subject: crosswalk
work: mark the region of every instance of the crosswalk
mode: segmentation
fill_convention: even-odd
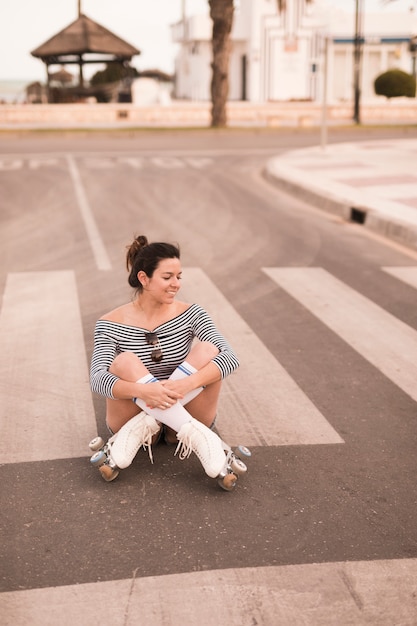
[[[61,152],[35,153],[13,153],[0,155],[0,174],[15,171],[33,171],[65,167],[67,156],[76,159],[82,169],[91,170],[114,170],[118,168],[123,168],[133,172],[145,169],[170,170],[181,170],[189,168],[196,170],[204,170],[216,165],[220,157],[239,157],[243,154],[241,149],[213,148],[204,147],[203,149],[166,149],[162,156],[160,151],[149,149],[107,152],[103,150],[65,153]],[[255,158],[268,156],[276,153],[276,147],[270,148],[252,149],[244,148],[245,159],[251,157]]]
[[[91,394],[89,390],[87,365],[75,277],[72,271],[32,272],[12,273],[8,275],[0,318],[0,344],[2,348],[1,372],[2,400],[0,410],[1,435],[0,440],[0,456],[3,463],[13,463],[85,456],[85,443],[96,429]]]
[[[179,170],[187,168],[202,170],[209,167],[213,164],[214,158],[192,154],[188,156],[157,156],[119,155],[121,156],[88,154],[77,159],[82,169],[99,171],[123,168],[134,171],[145,169],[172,170]],[[58,168],[65,164],[66,159],[75,160],[72,155],[58,156],[41,156],[0,158],[0,173],[14,171],[33,171],[44,169]]]
[[[69,271],[14,273],[8,274],[0,320],[0,340],[3,348],[2,373],[3,399],[0,410],[1,431],[0,450],[2,461],[8,463],[85,456],[85,441],[95,434],[95,421],[88,379],[88,369],[74,272]],[[183,299],[201,304],[211,315],[226,337],[230,338],[242,362],[238,373],[225,380],[219,422],[224,438],[233,445],[244,442],[248,446],[343,444],[343,439],[331,423],[331,416],[324,416],[208,277],[200,268],[184,268]],[[263,268],[266,275],[279,287],[283,289],[414,400],[417,401],[417,332],[412,328],[320,267],[302,268]],[[417,267],[383,268],[389,274],[417,289]],[[15,419],[7,419],[12,412]]]
[[[387,273],[405,283],[416,289],[417,289],[417,268],[413,266],[407,266],[405,267],[384,267],[383,270]]]
[[[342,439],[262,342],[256,336],[228,302],[226,298],[199,268],[187,268],[184,272],[185,286],[183,290],[187,300],[199,303],[208,311],[225,336],[230,338],[242,364],[238,374],[226,379],[222,399],[222,408],[219,423],[224,438],[234,444],[244,441],[246,445],[274,445],[329,444],[344,443]],[[222,421],[222,416],[228,417]]]
[[[390,590],[393,586],[411,589],[417,572],[417,559],[397,561],[289,566],[173,575],[149,579],[130,579],[109,583],[100,583],[0,593],[0,609],[5,625],[61,623],[58,615],[67,614],[69,623],[89,623],[97,613],[92,607],[92,597],[100,604],[111,596],[112,624],[134,624],[135,608],[145,593],[147,599],[145,624],[183,624],[203,604],[222,607],[222,622],[207,613],[206,625],[221,623],[272,624],[269,616],[279,615],[283,624],[309,623],[322,610],[320,624],[343,623],[364,624],[375,618],[378,624],[396,624],[390,607]],[[2,462],[6,464],[88,456],[86,443],[97,433],[88,378],[88,371],[75,273],[68,271],[10,273],[7,278],[0,317],[0,344],[3,350],[1,370],[2,402],[0,408],[0,451]],[[323,415],[293,377],[269,350],[201,268],[184,268],[183,299],[199,303],[206,308],[239,355],[242,364],[237,373],[225,380],[218,426],[225,440],[232,444],[244,443],[249,446],[345,445],[332,420],[332,415]],[[407,395],[417,402],[417,332],[412,328],[321,267],[269,267],[262,270],[276,287],[284,291]],[[382,268],[390,277],[417,290],[417,266]],[[175,595],[186,582],[195,590],[194,598],[185,606],[175,605]],[[160,589],[162,584],[170,606],[177,606],[176,617],[171,619],[161,613]],[[323,578],[334,581],[332,599],[324,600],[321,588]],[[340,621],[325,621],[323,614],[339,614]],[[370,583],[371,578],[379,583],[378,594]],[[237,594],[245,599],[239,607],[235,601]],[[396,623],[410,624],[406,617]],[[350,614],[358,618],[345,621]]]
[[[207,626],[231,625],[252,626],[366,626],[415,626],[416,605],[415,596],[415,582],[417,575],[417,558],[404,560],[360,561],[250,568],[193,572],[174,575],[137,578],[133,575],[130,579],[6,593],[0,599],[3,626],[42,626],[71,625],[86,626],[97,621],[98,616],[113,626],[182,626],[197,623]]]
[[[349,287],[321,268],[264,268],[267,275],[330,328],[402,390],[417,401],[417,332],[404,323]]]

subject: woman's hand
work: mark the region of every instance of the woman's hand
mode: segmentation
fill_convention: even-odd
[[[166,382],[159,382],[143,384],[140,384],[140,392],[138,395],[147,405],[151,409],[157,408],[163,410],[169,408],[175,404],[177,400],[182,398],[184,396],[178,390],[167,388]]]
[[[166,380],[161,382],[161,383],[169,393],[175,393],[180,394],[180,397],[185,397],[187,393],[191,391],[195,388],[192,384],[190,378],[192,377],[188,376],[186,378],[175,380]]]

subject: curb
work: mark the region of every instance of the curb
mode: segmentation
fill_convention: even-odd
[[[395,217],[366,204],[359,204],[349,199],[334,195],[317,186],[306,185],[299,181],[294,168],[287,168],[283,165],[278,165],[276,156],[268,162],[262,173],[265,179],[278,188],[310,204],[319,209],[337,216],[345,221],[361,225],[366,229],[371,231],[388,239],[417,251],[417,225],[405,221]]]

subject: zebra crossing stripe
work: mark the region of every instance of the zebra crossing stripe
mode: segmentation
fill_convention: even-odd
[[[406,266],[404,267],[383,267],[382,269],[387,273],[417,289],[417,267],[413,266]]]
[[[75,278],[73,271],[10,273],[7,278],[0,318],[0,344],[2,348],[0,375],[2,390],[2,401],[0,407],[0,456],[2,463],[25,462],[87,456],[86,444],[97,432],[91,395]]]
[[[182,298],[190,302],[196,302],[206,309],[224,336],[229,340],[240,359],[242,365],[237,372],[225,379],[222,391],[218,424],[222,436],[229,444],[262,445],[334,444],[343,443],[343,440],[270,352],[201,269],[197,268],[185,268],[183,274]]]
[[[383,626],[415,624],[416,609],[415,582],[417,575],[417,559],[394,559],[392,560],[337,562],[214,570],[138,578],[101,582],[0,593],[0,606],[3,626],[17,626],[25,624],[32,626],[65,626],[96,623],[98,613],[104,611],[106,623],[122,626],[139,624],[181,626],[198,622],[206,626],[217,626],[221,624],[282,624],[295,626],[301,624],[376,624]],[[163,588],[164,602],[160,601]],[[188,599],[184,603],[184,591]]]
[[[264,272],[278,285],[285,290],[380,371],[413,399],[417,401],[417,332],[401,321],[321,268],[264,268]]]

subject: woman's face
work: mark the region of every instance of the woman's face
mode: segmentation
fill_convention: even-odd
[[[161,303],[171,303],[175,297],[180,288],[180,283],[182,274],[182,270],[180,260],[176,258],[164,259],[160,261],[151,278],[150,278],[143,272],[139,272],[138,276],[143,285],[143,291],[152,296]]]

